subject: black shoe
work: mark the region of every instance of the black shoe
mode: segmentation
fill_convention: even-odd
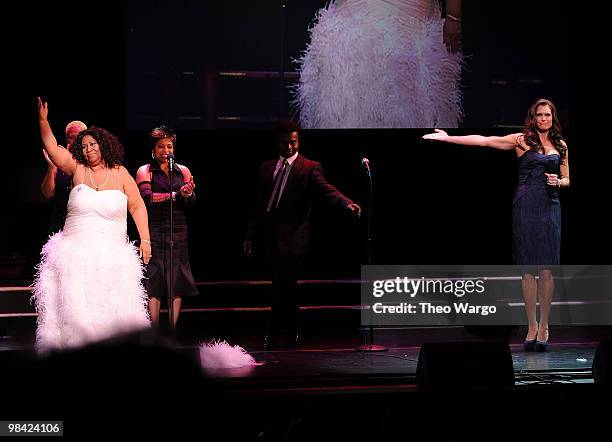
[[[265,350],[273,350],[294,348],[294,347],[298,346],[300,341],[299,334],[296,333],[295,335],[290,335],[291,337],[284,335],[267,334],[265,338],[263,346]]]
[[[534,351],[535,349],[537,340],[535,339],[531,340],[525,340],[523,344],[524,351]]]
[[[297,333],[296,331],[295,335],[290,335],[292,336],[286,340],[287,347],[294,348],[298,346],[301,342],[301,338],[298,331]]]
[[[263,346],[264,350],[273,350],[278,348],[278,341],[275,335],[269,333],[267,334],[266,334],[264,339]]]
[[[548,349],[548,347],[549,329],[547,327],[546,331],[546,335],[547,339],[545,341],[537,340],[535,346],[535,351],[538,352],[546,352]]]

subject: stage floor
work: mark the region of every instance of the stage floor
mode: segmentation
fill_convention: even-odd
[[[189,434],[203,430],[204,422],[214,422],[209,440],[226,440],[229,433],[236,440],[311,440],[319,438],[398,440],[411,436],[423,440],[566,440],[568,436],[579,437],[587,430],[609,432],[600,402],[609,400],[609,392],[593,382],[592,367],[594,355],[599,341],[612,336],[610,327],[551,327],[550,351],[543,353],[524,352],[522,346],[526,330],[522,328],[425,327],[375,330],[375,343],[389,348],[384,352],[360,352],[355,350],[369,336],[368,329],[328,328],[311,322],[304,328],[303,341],[296,349],[265,351],[262,347],[264,331],[245,327],[239,321],[216,328],[209,320],[208,327],[194,328],[199,321],[191,323],[187,314],[169,353],[134,352],[139,348],[89,354],[79,358],[63,357],[51,363],[22,363],[33,358],[33,325],[21,319],[22,333],[18,336],[4,335],[0,342],[0,364],[10,379],[4,413],[7,418],[42,416],[64,421],[71,433],[87,435],[109,412],[107,401],[113,402],[112,422],[120,423],[133,434],[154,433]],[[416,374],[421,344],[428,342],[493,341],[507,341],[510,345],[515,381],[514,388],[492,388],[460,390],[428,391],[417,387]],[[197,357],[200,343],[214,338],[226,339],[230,344],[243,346],[261,365],[237,369],[204,370],[205,377],[186,370],[177,356],[188,355],[191,361]],[[459,363],[448,366],[448,373],[461,385]],[[142,428],[137,424],[165,414],[154,426]],[[118,430],[110,426],[96,427],[98,433],[113,435]],[[496,373],[483,371],[477,374],[488,379]],[[150,409],[172,403],[170,410]]]
[[[596,348],[600,340],[612,336],[610,327],[551,327],[550,351],[541,353],[523,351],[522,342],[526,331],[521,328],[506,328],[423,327],[380,329],[375,330],[375,343],[387,347],[387,352],[365,352],[355,350],[367,342],[369,330],[330,330],[327,334],[313,328],[307,329],[299,346],[295,348],[267,351],[262,348],[263,332],[248,333],[237,329],[214,335],[201,334],[196,338],[188,328],[182,328],[173,345],[178,351],[189,353],[197,358],[198,344],[216,338],[224,339],[232,345],[240,345],[252,355],[260,365],[245,368],[206,370],[206,374],[227,385],[230,389],[266,391],[283,390],[301,391],[370,388],[415,388],[417,367],[421,343],[430,342],[508,341],[511,349],[516,385],[553,382],[592,382],[591,369]],[[0,351],[4,360],[11,360],[11,354],[33,354],[32,337],[28,335],[17,338],[5,336],[0,340]]]

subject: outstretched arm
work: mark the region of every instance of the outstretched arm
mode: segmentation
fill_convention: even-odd
[[[424,135],[422,138],[428,140],[438,141],[469,146],[476,146],[493,148],[501,150],[512,150],[517,148],[526,149],[524,142],[522,133],[516,133],[505,136],[483,136],[477,135],[455,136],[449,136],[444,130],[435,129],[434,133]]]
[[[360,216],[361,214],[361,209],[359,205],[355,203],[344,195],[335,187],[329,183],[327,181],[324,176],[322,166],[317,163],[313,168],[311,178],[316,193],[332,204],[339,205],[348,209],[355,215]]]
[[[68,150],[60,148],[48,122],[48,103],[44,102],[37,96],[38,107],[39,127],[44,148],[53,164],[65,173],[72,176],[77,166],[77,162],[69,152]]]
[[[148,224],[148,216],[146,207],[135,182],[125,167],[121,166],[119,167],[120,178],[124,192],[128,198],[128,210],[136,225],[140,238],[140,255],[146,265],[151,257],[151,245]]]

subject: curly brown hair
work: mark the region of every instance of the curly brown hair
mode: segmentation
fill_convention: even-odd
[[[100,151],[102,159],[108,167],[113,167],[122,165],[124,160],[124,149],[118,138],[105,129],[98,127],[91,127],[80,132],[75,142],[70,146],[69,150],[77,162],[87,166],[87,161],[84,156],[82,144],[83,137],[87,135],[91,136],[96,140],[100,147]]]
[[[525,140],[532,150],[542,151],[542,148],[538,134],[536,118],[537,108],[543,105],[547,106],[551,109],[552,119],[552,126],[548,132],[548,138],[560,154],[561,162],[565,159],[567,149],[563,143],[565,142],[563,139],[561,125],[559,121],[556,107],[549,99],[541,98],[536,100],[528,110],[523,130]]]

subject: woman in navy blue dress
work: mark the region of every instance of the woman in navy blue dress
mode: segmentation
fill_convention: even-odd
[[[529,109],[522,134],[516,133],[501,137],[495,136],[486,137],[477,135],[459,136],[450,136],[441,129],[422,138],[427,139],[471,146],[481,146],[504,150],[515,150],[519,164],[518,184],[513,199],[512,223],[513,227],[513,264],[523,266],[522,287],[529,327],[524,346],[525,351],[546,351],[548,346],[548,322],[554,287],[551,267],[560,263],[561,214],[558,189],[570,186],[568,155],[568,148],[562,136],[556,108],[550,100],[539,99]],[[540,320],[538,324],[536,309],[538,294],[540,303]],[[539,282],[535,277],[535,272],[539,272]]]

